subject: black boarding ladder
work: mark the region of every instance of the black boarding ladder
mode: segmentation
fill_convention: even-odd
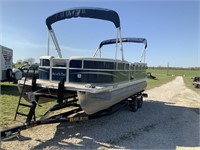
[[[14,138],[15,137],[19,137],[20,135],[20,131],[36,126],[44,124],[56,123],[63,122],[72,122],[82,120],[87,120],[89,116],[77,117],[81,119],[78,119],[76,117],[68,118],[69,115],[82,111],[82,110],[79,105],[79,104],[75,103],[78,101],[75,98],[75,95],[73,95],[70,97],[65,98],[64,95],[64,79],[62,78],[60,82],[58,84],[58,91],[57,95],[37,95],[32,101],[32,105],[25,104],[21,102],[23,96],[25,83],[26,83],[27,76],[26,75],[20,96],[17,109],[16,111],[15,118],[16,120],[17,115],[27,116],[25,117],[27,117],[25,123],[24,123],[21,125],[7,129],[1,131],[0,136],[0,141],[2,141]],[[41,119],[37,120],[36,121],[35,113],[35,109],[38,104],[37,102],[40,96],[48,96],[57,100],[57,104],[52,107],[45,113]],[[68,111],[58,114],[46,118],[47,114],[50,112],[56,111],[61,109],[64,108],[69,107],[71,106],[75,106],[76,108],[71,110],[69,109]],[[28,114],[24,114],[20,112],[19,111],[19,107],[26,107],[30,108],[30,109]],[[32,91],[36,91],[36,77],[34,76],[32,80]],[[74,99],[69,101],[68,102],[68,98],[72,98],[73,97]],[[66,100],[67,98],[67,101],[63,101]]]
[[[36,121],[35,113],[35,109],[37,105],[37,100],[32,100],[32,104],[30,105],[31,104],[26,104],[21,102],[24,92],[25,84],[27,80],[30,68],[27,71],[24,81],[21,93],[20,94],[20,95],[16,111],[14,119],[15,122],[18,115],[20,115],[26,117],[27,117],[25,123],[27,125],[29,125],[32,120]],[[32,91],[33,93],[36,89],[36,79],[35,68],[34,71],[32,78]],[[25,112],[20,112],[19,109],[21,107],[25,107],[29,109],[29,113],[27,114],[23,113]]]

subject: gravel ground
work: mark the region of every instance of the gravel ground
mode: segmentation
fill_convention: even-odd
[[[44,125],[22,131],[22,135],[19,139],[15,139],[1,143],[1,149],[12,149],[16,150],[31,149],[35,150],[40,149],[48,150],[61,149],[98,149],[102,150],[107,149],[200,149],[200,112],[199,114],[200,106],[200,95],[185,87],[182,77],[177,77],[176,79],[160,87],[145,91],[148,93],[149,97],[145,99],[142,109],[138,110],[136,113],[130,112],[128,108],[122,109],[112,115],[92,120],[85,121],[77,123],[61,123],[48,125]]]

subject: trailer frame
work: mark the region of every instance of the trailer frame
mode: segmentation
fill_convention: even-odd
[[[58,84],[58,92],[57,96],[53,95],[39,94],[37,94],[33,100],[31,105],[24,104],[20,102],[23,94],[23,90],[21,91],[18,105],[14,119],[15,121],[18,114],[27,117],[25,122],[21,125],[10,128],[0,131],[1,138],[0,141],[5,141],[11,139],[15,137],[20,137],[20,131],[28,129],[37,126],[47,124],[57,123],[64,122],[76,122],[94,119],[108,115],[110,115],[122,108],[122,107],[129,106],[131,111],[135,112],[140,108],[142,107],[143,101],[143,97],[147,97],[148,95],[144,93],[143,92],[143,91],[137,93],[106,109],[91,115],[84,113],[80,106],[77,102],[78,102],[77,95],[65,98],[63,95],[64,91],[64,79],[61,79],[59,83]],[[58,102],[46,111],[42,117],[38,120],[36,120],[35,114],[35,110],[37,106],[40,106],[37,101],[38,101],[39,97],[53,97]],[[20,105],[31,108],[30,109],[28,115],[18,112],[18,109]],[[66,108],[70,108],[68,107],[72,108],[64,112],[54,115],[47,117],[49,113]],[[36,84],[37,84],[35,75],[33,75],[32,82],[32,91],[34,92],[36,89]],[[29,75],[26,75],[25,79],[24,82],[28,76]],[[25,81],[24,83],[23,87],[24,85],[25,87]],[[27,74],[28,74],[29,71],[27,71]]]

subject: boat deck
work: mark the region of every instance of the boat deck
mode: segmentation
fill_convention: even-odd
[[[111,91],[116,89],[125,87],[129,85],[141,83],[139,82],[144,82],[147,80],[145,79],[141,79],[139,80],[131,81],[127,82],[115,83],[116,84],[102,85],[95,85],[83,83],[80,84],[76,83],[67,83],[66,81],[64,85],[65,89],[65,90],[74,91],[80,91],[92,93],[98,93],[102,92]],[[37,79],[37,86],[39,87],[51,89],[58,89],[58,81],[49,81],[45,80]],[[31,86],[32,86],[32,80],[30,79],[26,81],[26,85]],[[18,84],[21,85],[25,84],[24,83],[24,80],[20,80]]]
[[[93,93],[108,91],[109,89],[113,88],[113,84],[112,86],[94,86],[90,84],[85,84],[69,83],[65,82],[65,86],[64,84],[65,90],[76,91],[81,91]],[[54,89],[58,89],[58,83],[60,82],[56,81],[49,81],[38,79],[37,80],[37,85],[38,87]],[[30,85],[31,87],[32,83],[32,80],[27,80],[26,83],[26,85]],[[23,85],[24,81],[25,80],[20,80],[19,83],[21,85]]]

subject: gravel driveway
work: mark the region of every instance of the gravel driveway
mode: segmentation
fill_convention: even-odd
[[[22,131],[22,136],[19,140],[15,139],[11,141],[3,142],[1,144],[2,149],[12,149],[16,150],[29,149],[42,149],[46,150],[51,149],[110,149],[184,149],[200,149],[200,115],[199,111],[200,105],[200,95],[185,87],[182,77],[177,77],[176,79],[162,86],[146,91],[148,93],[149,97],[145,99],[142,109],[138,110],[136,113],[130,112],[128,108],[122,109],[112,115],[92,120],[85,121],[77,123],[63,123],[39,126],[28,130]]]

